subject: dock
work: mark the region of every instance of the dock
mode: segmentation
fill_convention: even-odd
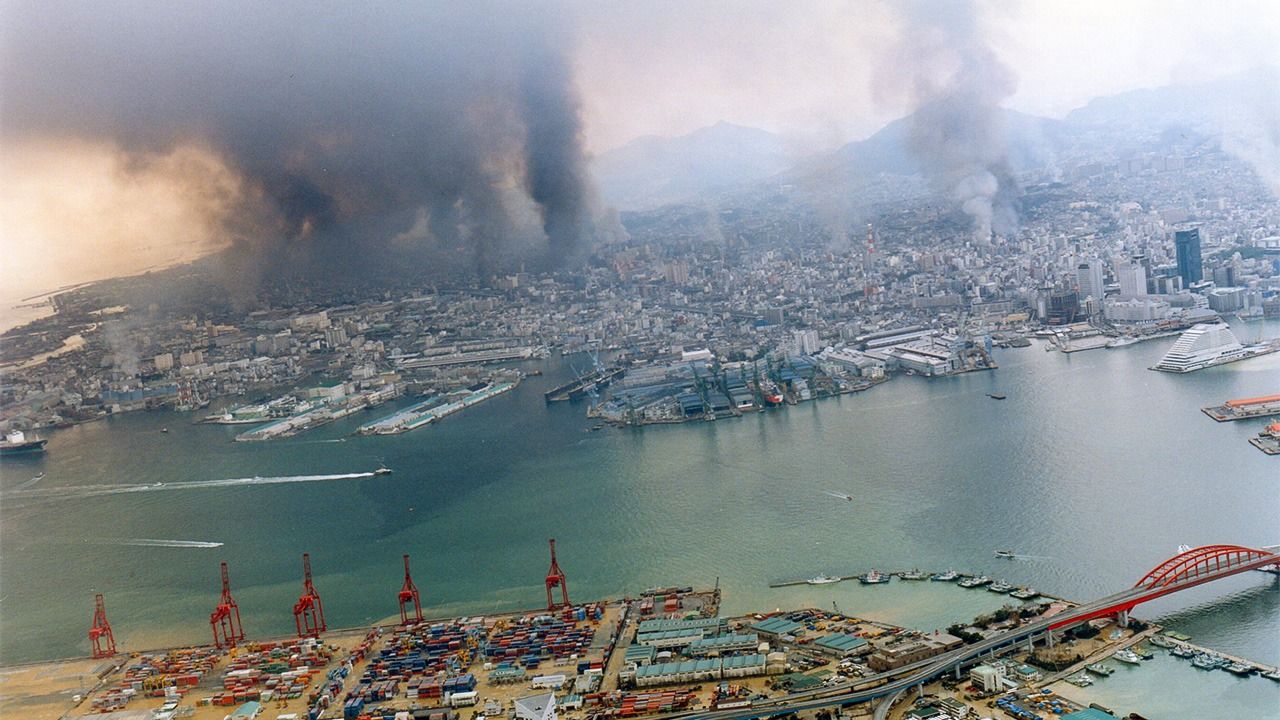
[[[477,388],[472,388],[460,395],[456,393],[435,396],[410,406],[390,415],[358,428],[356,433],[363,435],[381,435],[398,434],[414,430],[514,389],[518,385],[518,380],[487,384]]]
[[[1241,657],[1196,645],[1190,642],[1175,639],[1166,635],[1169,640],[1178,646],[1197,652],[1217,656],[1230,662],[1237,663],[1252,668],[1255,672],[1264,673],[1277,672],[1279,668]]]
[[[1201,408],[1202,412],[1219,422],[1227,422],[1261,417],[1280,413],[1280,393],[1266,396],[1229,400],[1221,405]]]
[[[605,386],[623,374],[624,370],[618,366],[594,371],[590,373],[546,392],[544,398],[546,402],[555,402],[564,401],[576,398],[588,393],[597,388]]]

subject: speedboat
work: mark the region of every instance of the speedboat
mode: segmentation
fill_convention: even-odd
[[[387,475],[392,474],[393,471],[391,469],[384,466],[376,469],[373,473],[375,475]]]
[[[960,576],[956,571],[949,569],[947,571],[930,576],[930,581],[951,582],[956,581]]]
[[[994,555],[998,558],[1013,559],[1015,556],[1014,552],[1010,550],[995,550]]]
[[[831,584],[840,582],[843,578],[823,575],[821,575],[808,579],[806,582],[811,585],[818,585]]]
[[[873,569],[857,578],[863,584],[881,584],[890,582],[890,576],[881,574],[877,570]]]
[[[925,572],[919,569],[915,569],[903,572],[899,574],[900,579],[905,580],[917,581],[926,579],[927,576]]]
[[[1007,593],[1014,589],[1012,585],[1003,580],[997,580],[987,588],[989,591],[997,593]]]
[[[1141,664],[1141,658],[1134,653],[1128,650],[1121,650],[1116,652],[1113,656],[1116,660],[1130,664]]]

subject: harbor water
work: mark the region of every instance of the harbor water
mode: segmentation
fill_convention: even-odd
[[[1247,443],[1263,421],[1216,423],[1198,410],[1228,399],[1275,393],[1280,382],[1280,354],[1180,376],[1148,371],[1174,340],[1169,338],[1121,348],[1064,354],[1033,347],[995,352],[1000,369],[946,379],[900,378],[862,393],[717,422],[592,431],[581,403],[544,404],[542,393],[569,377],[568,364],[554,357],[516,389],[429,426],[400,435],[351,436],[357,427],[419,400],[410,397],[288,439],[258,443],[231,442],[239,427],[194,424],[192,414],[133,413],[53,433],[44,456],[5,459],[0,468],[0,663],[86,654],[93,592],[104,592],[117,639],[126,650],[207,641],[220,560],[229,561],[234,592],[250,636],[285,634],[294,628],[290,608],[301,587],[300,554],[309,551],[330,627],[369,623],[395,613],[403,552],[412,553],[415,578],[432,616],[536,607],[542,600],[547,538],[554,535],[573,598],[586,600],[670,584],[709,585],[719,579],[728,613],[812,605],[933,630],[1010,602],[994,593],[929,582],[768,588],[770,581],[908,569],[977,571],[1059,596],[1085,600],[1126,588],[1183,544],[1236,543],[1253,546],[1280,544],[1280,458],[1268,457]],[[1250,573],[1141,606],[1135,615],[1163,620],[1204,646],[1280,665],[1280,577]],[[1157,666],[1139,668],[1148,691],[1175,698],[1201,687]],[[1222,689],[1248,707],[1280,700],[1276,683],[1254,677]],[[1280,323],[1237,325],[1241,337],[1280,335]],[[1012,548],[1018,559],[997,559],[992,552]],[[1142,712],[1136,699],[1115,704]],[[395,472],[370,475],[381,463]],[[1198,717],[1171,711],[1157,717]]]

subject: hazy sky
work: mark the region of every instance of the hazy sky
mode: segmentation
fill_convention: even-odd
[[[333,3],[214,4],[0,1],[0,272],[6,297],[161,264],[226,245],[229,228],[283,185],[271,172],[279,167],[289,199],[318,199],[346,218],[388,217],[396,236],[423,243],[456,221],[441,210],[462,207],[473,220],[484,202],[495,218],[488,227],[514,227],[532,213],[571,228],[584,200],[576,188],[548,186],[588,153],[605,151],[643,134],[677,135],[723,120],[784,133],[800,154],[860,138],[914,109],[907,64],[914,43],[928,44],[930,13],[965,18],[1014,76],[1008,106],[1056,117],[1094,97],[1136,88],[1202,80],[1263,64],[1280,65],[1280,3],[1275,0],[1066,0],[945,2],[941,0],[860,0],[560,1],[548,3],[416,3],[355,6]],[[471,153],[446,159],[468,170],[474,184],[441,190],[441,181],[460,176],[433,155]],[[580,124],[539,122],[550,107],[564,120],[580,112]],[[309,229],[324,216],[303,215],[292,225]],[[382,172],[410,152],[421,162]],[[243,139],[265,126],[273,135]],[[444,198],[430,208],[421,196]]]
[[[595,3],[581,9],[577,60],[585,107],[588,147],[599,152],[645,134],[676,135],[723,120],[790,134],[819,148],[862,137],[909,111],[904,98],[877,98],[877,75],[886,72],[883,53],[903,34],[909,41],[912,30],[896,24],[884,2],[734,0],[707,2]],[[1206,79],[1264,64],[1280,64],[1280,3],[1273,0],[1038,0],[1026,2],[975,2],[976,10],[995,50],[1018,77],[1018,88],[1009,105],[1029,113],[1059,116],[1093,98],[1131,89]]]

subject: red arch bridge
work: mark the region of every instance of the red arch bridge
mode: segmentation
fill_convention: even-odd
[[[877,709],[876,718],[882,718],[894,700],[905,691],[951,672],[959,674],[963,668],[1014,644],[1043,637],[1052,644],[1053,631],[1064,629],[1098,618],[1116,616],[1124,620],[1135,606],[1160,597],[1252,570],[1273,569],[1280,571],[1280,545],[1258,549],[1232,545],[1210,545],[1184,551],[1158,565],[1140,579],[1133,587],[1046,618],[1040,619],[964,647],[884,673],[862,678],[850,685],[821,688],[758,702],[747,708],[678,713],[658,717],[703,718],[710,720],[750,720],[800,711],[846,706],[887,697]]]

